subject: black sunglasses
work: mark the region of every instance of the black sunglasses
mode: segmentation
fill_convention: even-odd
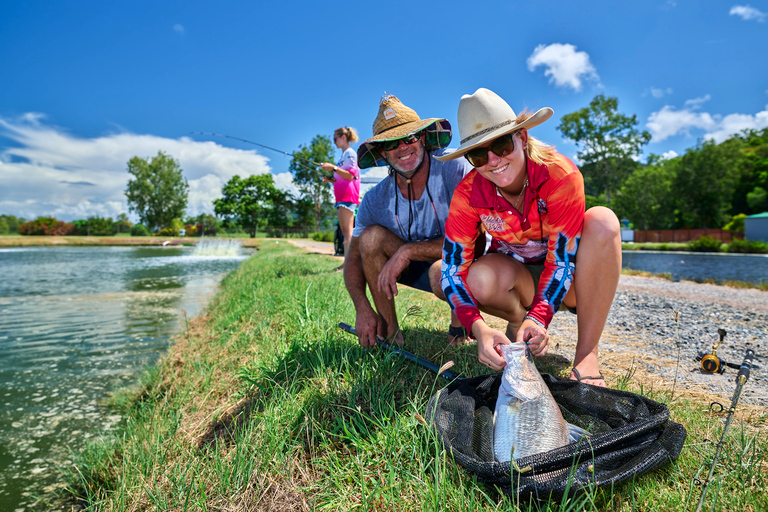
[[[383,151],[391,151],[399,147],[400,143],[403,142],[408,145],[412,144],[419,140],[421,136],[421,132],[416,132],[399,139],[383,141],[377,143],[378,148]]]
[[[506,156],[513,152],[515,147],[513,136],[518,132],[514,132],[495,139],[489,146],[473,149],[464,154],[465,158],[475,167],[480,167],[485,166],[488,162],[488,150],[492,151],[496,156],[501,158]]]

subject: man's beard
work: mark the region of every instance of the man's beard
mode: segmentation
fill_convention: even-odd
[[[406,178],[411,178],[421,167],[427,154],[427,152],[423,146],[418,150],[421,154],[421,157],[416,165],[413,169],[409,170],[402,168],[396,160],[396,159],[391,160],[388,156],[385,156],[385,159],[388,165],[400,175]]]

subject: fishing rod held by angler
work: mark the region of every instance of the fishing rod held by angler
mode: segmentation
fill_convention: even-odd
[[[315,166],[321,166],[321,163],[315,162],[315,161],[300,157],[292,153],[290,153],[265,145],[241,138],[212,132],[191,132],[192,134],[196,134],[218,136],[237,140],[251,144],[283,154],[283,155],[307,162]],[[333,173],[330,173],[329,180],[334,181]]]
[[[289,153],[272,147],[248,140],[228,135],[210,132],[191,132],[192,134],[196,134],[218,136],[232,139],[237,140],[258,146],[267,149],[281,153],[287,156],[308,162],[313,165],[320,166],[321,164],[314,161],[297,156],[292,153]]]
[[[752,366],[752,362],[755,352],[751,349],[747,349],[744,360],[741,365],[736,379],[737,385],[728,414],[724,428],[720,439],[707,477],[703,484],[702,492],[696,512],[701,512],[707,489],[713,475],[717,461],[719,457],[726,434],[730,424],[743,387],[749,378]],[[712,507],[714,510],[714,502]]]
[[[398,354],[411,361],[441,376],[450,382],[456,380],[463,380],[455,373],[446,369],[441,372],[439,367],[434,363],[393,345],[383,340],[377,336],[376,339],[378,345],[383,348],[391,352]],[[339,327],[349,333],[357,336],[356,330],[351,326],[343,322],[339,323]]]

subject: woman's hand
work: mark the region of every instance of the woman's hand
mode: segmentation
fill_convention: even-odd
[[[335,172],[336,167],[334,164],[328,163],[321,163],[320,166],[324,172],[325,171],[331,173],[331,172]]]
[[[529,349],[534,356],[541,356],[546,355],[549,345],[549,335],[546,329],[533,320],[526,318],[521,325],[517,333],[516,342],[523,342],[527,344]]]
[[[480,363],[485,365],[494,370],[500,371],[506,366],[506,362],[502,357],[499,345],[505,345],[511,343],[504,333],[491,328],[482,320],[477,320],[472,326],[472,333],[478,341],[478,359]]]

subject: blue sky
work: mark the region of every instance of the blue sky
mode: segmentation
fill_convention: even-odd
[[[128,177],[126,162],[133,156],[153,156],[161,149],[179,160],[191,187],[188,213],[209,212],[224,183],[235,174],[273,173],[279,186],[291,190],[288,157],[229,139],[190,135],[196,131],[224,133],[291,152],[314,137],[344,125],[356,127],[363,140],[369,137],[382,93],[394,94],[424,117],[446,117],[455,128],[453,147],[459,146],[455,117],[460,97],[483,86],[497,92],[515,109],[553,107],[555,116],[531,132],[573,159],[579,149],[556,130],[562,116],[586,106],[597,93],[618,97],[621,113],[638,116],[639,126],[654,135],[644,154],[682,154],[704,137],[719,141],[743,129],[768,127],[768,2],[655,0],[643,2],[502,1],[450,2],[367,2],[363,3],[140,1],[1,2],[0,11],[0,212],[30,218],[47,214],[67,221],[92,215],[114,216],[127,210],[124,193]]]

